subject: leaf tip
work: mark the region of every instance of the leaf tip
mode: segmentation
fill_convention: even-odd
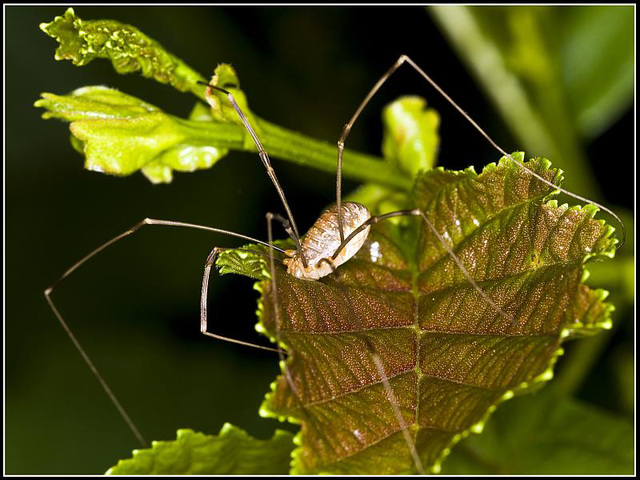
[[[49,31],[51,26],[56,24],[58,22],[62,22],[68,19],[75,18],[75,12],[72,7],[68,7],[64,14],[59,16],[54,17],[54,20],[50,22],[42,22],[39,24],[39,28],[48,35],[55,36]]]
[[[222,426],[219,432],[219,435],[229,434],[233,429],[234,431],[234,426],[231,424],[227,422],[225,422]]]

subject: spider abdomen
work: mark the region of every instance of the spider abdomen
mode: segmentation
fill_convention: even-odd
[[[337,267],[352,258],[360,249],[368,236],[370,225],[364,228],[340,250],[337,256],[333,260],[332,257],[341,244],[339,228],[337,205],[333,205],[322,213],[301,241],[301,247],[307,262],[306,269],[298,251],[293,251],[290,258],[284,260],[288,273],[300,279],[317,280],[331,273]],[[372,216],[366,207],[358,203],[352,202],[346,202],[341,205],[343,232],[345,239]],[[323,259],[332,259],[333,262],[323,261]]]

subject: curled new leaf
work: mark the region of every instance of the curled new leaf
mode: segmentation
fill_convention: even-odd
[[[416,96],[405,96],[400,98],[384,107],[382,118],[383,122],[383,131],[382,152],[386,161],[398,167],[402,171],[414,178],[422,171],[431,170],[435,165],[439,142],[438,130],[439,124],[439,115],[435,110],[426,108],[426,100]],[[357,202],[367,206],[372,214],[379,214],[409,208],[407,195],[378,184],[369,183],[360,187],[355,191],[347,196],[347,201]],[[402,221],[399,217],[390,221],[397,224]]]
[[[85,155],[85,168],[113,175],[128,175],[140,170],[154,183],[166,183],[172,181],[173,171],[192,171],[209,167],[226,155],[228,150],[222,145],[238,138],[238,130],[217,123],[215,131],[221,136],[217,146],[203,130],[202,122],[188,122],[165,113],[156,107],[119,91],[98,86],[81,88],[64,97],[45,92],[35,106],[47,109],[43,118],[58,118],[71,122],[70,128],[74,147]]]
[[[262,414],[301,423],[300,447],[294,451],[293,473],[387,474],[417,472],[418,464],[412,458],[410,445],[414,444],[424,470],[438,471],[442,460],[462,437],[479,432],[500,402],[538,386],[552,377],[552,368],[565,339],[609,327],[611,306],[604,303],[605,292],[590,289],[582,283],[586,259],[612,256],[616,240],[611,238],[612,228],[593,218],[595,207],[569,207],[548,199],[555,191],[507,159],[487,166],[479,176],[471,168],[459,173],[435,169],[418,177],[411,202],[423,211],[493,305],[470,284],[438,238],[418,217],[412,227],[402,228],[383,222],[374,226],[361,252],[330,276],[318,282],[295,280],[279,263],[275,272],[279,316],[276,320],[272,285],[265,274],[259,287],[263,294],[259,308],[261,329],[288,351],[287,374],[279,377],[263,406]],[[544,159],[535,159],[526,164],[537,173],[558,185],[561,177]],[[373,352],[379,357],[394,397],[392,401],[373,359]],[[227,252],[217,260],[220,267],[229,267],[233,253]],[[240,263],[234,263],[234,270],[243,274]],[[404,432],[398,414],[408,429]]]
[[[415,96],[407,96],[399,99],[386,106],[383,111],[384,134],[382,148],[384,158],[398,164],[402,170],[414,177],[421,171],[429,170],[435,166],[437,150],[439,145],[438,129],[439,125],[439,115],[434,109],[426,108],[426,102],[423,98]]]
[[[125,475],[174,475],[285,474],[289,473],[290,454],[293,447],[293,434],[278,429],[270,440],[256,440],[239,428],[226,423],[217,436],[206,435],[186,429],[178,430],[176,441],[154,441],[151,449],[135,450],[131,459],[123,460],[109,470],[106,474]]]
[[[233,67],[228,64],[220,64],[215,69],[210,84],[224,89],[231,94],[249,123],[259,136],[263,134],[258,121],[249,108],[247,99],[245,94],[240,88],[240,84],[238,76]],[[233,123],[237,125],[243,126],[244,124],[238,113],[228,99],[226,94],[218,90],[212,89],[211,96],[208,100],[211,110],[211,116],[213,121],[221,123]],[[245,137],[244,148],[250,150],[255,147],[254,141],[248,133]]]
[[[215,69],[210,84],[224,89],[231,93],[244,114],[250,119],[250,123],[255,124],[251,119],[252,115],[249,109],[245,94],[240,88],[240,83],[237,74],[232,66],[228,64],[220,64]],[[242,124],[240,117],[224,93],[214,89],[210,101],[211,110],[213,119],[220,122],[229,122]]]
[[[256,152],[256,147],[238,114],[223,93],[214,90],[210,112],[203,114],[200,106],[190,118],[199,122],[188,122],[171,116],[174,126],[168,127],[168,115],[141,118],[138,126],[129,121],[119,125],[113,122],[108,129],[97,132],[103,125],[93,124],[90,132],[85,131],[81,133],[92,137],[94,149],[88,148],[93,158],[87,158],[87,168],[123,176],[139,169],[153,182],[170,182],[172,177],[172,170],[189,171],[210,166],[230,149]],[[205,101],[205,87],[199,83],[205,79],[179,59],[166,51],[156,42],[135,28],[112,20],[81,20],[71,8],[49,23],[41,23],[41,29],[61,43],[56,52],[56,59],[68,59],[78,66],[85,65],[95,58],[109,59],[119,73],[141,72],[145,76],[169,84],[182,91],[190,91],[200,99]],[[213,84],[231,92],[271,156],[334,173],[336,152],[335,145],[313,139],[270,123],[257,117],[249,110],[245,94],[239,89],[238,75],[229,64],[219,64],[212,78]],[[372,156],[345,149],[343,175],[361,181],[378,183],[395,189],[408,190],[411,185],[411,178],[391,163]],[[75,109],[85,107],[72,104],[71,96],[59,97],[44,93],[45,98],[35,104],[54,110],[43,117],[70,120]],[[183,129],[179,148],[166,149],[179,135],[167,139],[164,134],[176,135],[176,124]],[[74,134],[71,144],[82,153],[88,153],[86,142]],[[144,156],[133,162],[129,153],[117,151],[116,146],[130,147]],[[128,112],[119,112],[119,106],[109,111],[116,116],[129,116]],[[127,139],[124,130],[130,126],[137,127]],[[98,107],[97,117],[102,119],[106,106]],[[116,154],[114,161],[110,163],[103,153]],[[210,127],[204,126],[202,120],[215,125]],[[143,102],[134,98],[139,107]],[[76,125],[76,129],[80,132],[82,126]],[[114,145],[109,152],[111,140]]]
[[[134,27],[112,20],[103,20],[85,21],[76,16],[73,8],[68,8],[64,15],[56,17],[52,22],[40,24],[40,28],[46,33],[57,40],[60,44],[56,52],[56,60],[68,59],[78,66],[85,65],[97,58],[109,59],[118,73],[124,74],[140,71],[143,76],[153,78],[162,83],[168,83],[182,91],[193,91],[197,88],[197,81],[202,80],[200,75],[175,56],[165,51],[159,43],[144,34]]]
[[[114,175],[128,175],[140,169],[154,183],[171,182],[173,171],[191,171],[212,166],[231,149],[255,152],[256,148],[244,125],[227,120],[219,121],[215,111],[197,103],[188,120],[169,115],[157,107],[122,92],[104,87],[95,86],[78,89],[68,95],[42,94],[42,98],[35,102],[35,106],[45,108],[44,118],[55,118],[71,122],[72,145],[85,156],[85,168]],[[255,117],[255,129],[262,132],[261,141],[272,156],[291,160],[297,163],[333,172],[335,168],[335,148],[330,145],[275,126]],[[395,166],[371,156],[345,150],[345,157],[348,161],[343,172],[345,176],[396,187],[405,187],[410,178],[400,174]]]

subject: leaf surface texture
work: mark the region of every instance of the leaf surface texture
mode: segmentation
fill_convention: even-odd
[[[486,167],[480,176],[470,169],[460,172],[435,169],[418,177],[412,196],[413,206],[422,209],[479,287],[505,315],[500,314],[471,284],[421,217],[413,217],[405,227],[383,222],[376,224],[360,252],[331,276],[316,282],[298,280],[287,274],[279,261],[275,273],[279,317],[276,325],[274,297],[265,260],[242,251],[225,251],[217,262],[222,271],[239,273],[263,280],[257,287],[264,293],[259,305],[260,328],[288,352],[287,372],[278,378],[262,409],[263,414],[301,423],[300,447],[294,451],[293,473],[350,473],[391,474],[417,471],[401,426],[405,423],[425,469],[436,472],[453,445],[471,432],[479,433],[498,403],[550,379],[563,340],[609,327],[611,306],[603,302],[607,292],[590,289],[583,284],[583,263],[593,256],[612,256],[616,240],[611,238],[612,228],[593,218],[596,207],[568,207],[548,198],[556,192],[505,158]],[[559,185],[561,175],[544,159],[536,158],[526,166]],[[391,399],[372,357],[379,356],[396,401]],[[404,420],[400,423],[394,404]],[[255,268],[259,258],[264,268]]]

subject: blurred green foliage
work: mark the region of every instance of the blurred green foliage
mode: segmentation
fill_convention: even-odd
[[[591,139],[620,117],[628,107],[633,94],[633,48],[634,10],[632,6],[564,8],[539,6],[523,7],[456,7],[442,6],[431,9],[438,22],[505,118],[509,126],[531,154],[543,152],[550,158],[558,159],[559,165],[571,172],[585,170],[584,140]],[[567,181],[568,187],[593,195],[599,189],[589,170]]]
[[[515,475],[628,475],[633,473],[634,463],[633,426],[626,420],[570,398],[555,395],[546,390],[536,395],[517,398],[498,409],[480,436],[471,436],[463,441],[453,452],[443,468],[443,474],[492,475],[510,474]]]

